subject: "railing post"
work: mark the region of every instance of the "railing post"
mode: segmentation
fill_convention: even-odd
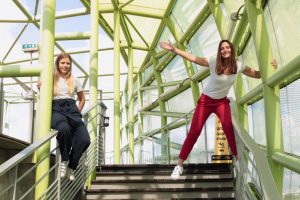
[[[54,163],[59,165],[55,168],[55,179],[59,180],[58,181],[57,188],[57,199],[60,199],[61,193],[61,180],[60,176],[61,164],[61,156],[59,148],[58,149],[57,147],[56,154],[56,160],[55,158],[56,162]],[[58,143],[56,140],[56,146],[58,147]]]
[[[13,183],[13,190],[10,190],[9,193],[9,199],[14,200],[16,200],[17,196],[16,198],[17,192],[17,177],[18,165],[16,165],[13,169],[9,171],[9,182],[8,180],[9,184],[7,185],[10,185],[10,183]]]

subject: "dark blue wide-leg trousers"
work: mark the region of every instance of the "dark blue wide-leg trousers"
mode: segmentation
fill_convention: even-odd
[[[75,100],[71,99],[61,99],[59,100],[53,100],[52,109],[51,128],[58,130],[57,140],[59,144],[59,148],[62,156],[62,161],[69,161],[68,167],[76,171],[78,164],[83,152],[87,149],[90,143],[90,138],[86,126],[83,122],[81,118],[81,114],[78,109],[75,103]]]

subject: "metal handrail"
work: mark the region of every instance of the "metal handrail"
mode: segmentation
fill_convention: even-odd
[[[20,163],[28,157],[40,147],[57,135],[57,131],[55,130],[56,131],[51,131],[47,136],[40,140],[34,143],[17,154],[11,158],[1,165],[0,166],[0,176],[4,175],[5,173]]]
[[[18,165],[27,158],[31,155],[43,145],[48,142],[52,139],[59,133],[55,130],[48,135],[44,138],[36,142],[35,142],[1,165],[0,166],[0,176],[4,175],[12,170],[15,175],[15,179],[4,188],[0,195],[3,195],[10,190],[13,189],[12,199],[18,198],[23,199],[29,194],[33,191],[37,184],[49,175],[55,170],[55,178],[48,188],[40,198],[41,199],[47,198],[48,199],[71,199],[83,186],[87,177],[91,174],[97,163],[95,157],[97,153],[97,141],[95,140],[91,142],[91,144],[86,152],[82,157],[79,163],[78,169],[75,172],[76,180],[70,184],[66,178],[61,180],[58,174],[60,169],[61,159],[59,151],[56,158],[56,163],[37,181],[33,185],[28,188],[28,190],[21,194],[21,197],[16,197],[16,187],[19,182],[36,168],[36,166],[49,156],[55,151],[58,150],[58,145],[46,155],[37,163],[25,172],[18,177],[17,173]],[[96,116],[89,116],[89,112],[101,104],[99,103],[89,106],[82,114],[83,118],[87,119],[88,117],[93,118]],[[99,112],[94,115],[98,116]]]
[[[237,139],[237,140],[241,141],[244,146],[253,154],[253,158],[255,162],[255,167],[257,171],[261,187],[263,194],[261,194],[265,200],[282,200],[281,195],[280,195],[271,172],[271,170],[268,163],[263,151],[259,147],[256,143],[247,132],[240,124],[238,118],[237,105],[231,98],[232,117],[232,121],[235,133],[238,138]],[[239,156],[240,155],[243,155],[243,152],[239,152]],[[241,183],[237,182],[236,185],[242,185]],[[241,168],[237,170],[237,174],[238,173]],[[244,158],[241,156],[240,159]],[[238,163],[238,168],[240,167]],[[240,145],[239,143],[236,144]]]

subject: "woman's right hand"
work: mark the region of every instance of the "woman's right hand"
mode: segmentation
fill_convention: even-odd
[[[39,91],[41,86],[41,81],[39,79],[37,82],[37,87]]]
[[[160,47],[166,50],[170,51],[174,51],[175,47],[170,41],[166,42],[160,42]]]

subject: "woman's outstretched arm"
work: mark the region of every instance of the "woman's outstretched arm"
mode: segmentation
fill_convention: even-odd
[[[203,66],[207,67],[209,66],[208,59],[206,58],[197,57],[187,52],[181,50],[177,48],[169,41],[170,42],[160,42],[160,47],[166,50],[171,51],[172,51],[180,56],[185,59],[200,65]]]
[[[257,78],[257,79],[261,78],[261,73],[260,71],[256,71],[256,70],[247,66],[246,67],[243,72],[244,75],[245,73],[245,75],[253,78]],[[277,68],[278,65],[276,60],[274,58],[271,63],[270,63],[274,69],[278,69]]]

